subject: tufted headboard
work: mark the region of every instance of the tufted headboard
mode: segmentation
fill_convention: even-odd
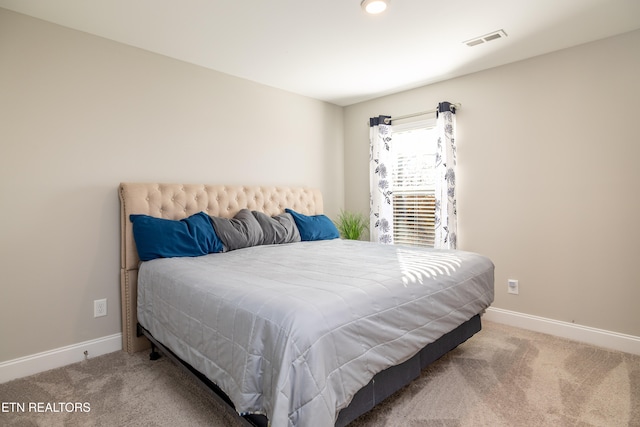
[[[132,230],[132,224],[129,218],[129,214],[144,214],[167,219],[181,219],[202,211],[209,215],[230,218],[243,208],[260,211],[270,215],[276,215],[282,213],[286,207],[307,215],[311,215],[323,213],[322,193],[316,189],[300,187],[254,186],[185,184],[133,183],[121,183],[119,189],[121,209],[121,293],[123,349],[131,354],[149,347],[149,342],[143,337],[136,337],[137,313],[137,277],[139,261]]]

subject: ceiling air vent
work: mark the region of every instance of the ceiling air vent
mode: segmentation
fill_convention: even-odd
[[[468,40],[463,43],[470,47],[478,45],[498,39],[508,37],[505,31],[501,29],[485,35]]]

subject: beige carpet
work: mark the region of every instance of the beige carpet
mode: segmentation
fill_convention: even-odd
[[[481,332],[425,370],[420,378],[391,397],[381,405],[352,423],[351,427],[374,426],[394,427],[443,426],[640,426],[640,356],[611,351],[485,321]],[[0,385],[0,425],[35,426],[234,426],[240,425],[204,391],[167,359],[150,362],[146,351],[133,356],[119,352]],[[63,412],[77,402],[86,412]],[[35,409],[49,412],[29,412],[29,406],[39,404]],[[25,412],[21,412],[18,404],[24,404]]]

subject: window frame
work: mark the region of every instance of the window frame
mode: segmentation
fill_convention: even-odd
[[[428,188],[416,188],[403,190],[398,186],[399,162],[400,146],[401,142],[397,136],[399,134],[423,129],[430,133],[427,137],[432,137],[433,149],[427,156],[435,156],[437,150],[436,119],[419,120],[391,126],[392,143],[392,152],[394,161],[393,182],[393,235],[394,243],[430,247],[435,247],[435,184],[434,180]],[[413,212],[408,211],[411,208]]]

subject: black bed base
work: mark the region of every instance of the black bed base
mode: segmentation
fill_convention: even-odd
[[[375,375],[372,380],[355,394],[349,406],[341,410],[335,425],[337,427],[344,427],[361,415],[369,411],[375,406],[419,376],[423,369],[468,339],[481,330],[481,324],[480,315],[478,314],[456,328],[425,347],[410,359],[398,365],[389,368]],[[190,365],[181,359],[160,343],[144,328],[138,324],[138,335],[145,335],[152,342],[152,352],[150,357],[153,361],[159,357],[156,348],[183,369],[208,391],[212,392],[213,397],[228,411],[241,419],[246,426],[267,427],[268,421],[264,415],[251,415],[240,417],[235,410],[232,402],[229,398],[221,389]]]

